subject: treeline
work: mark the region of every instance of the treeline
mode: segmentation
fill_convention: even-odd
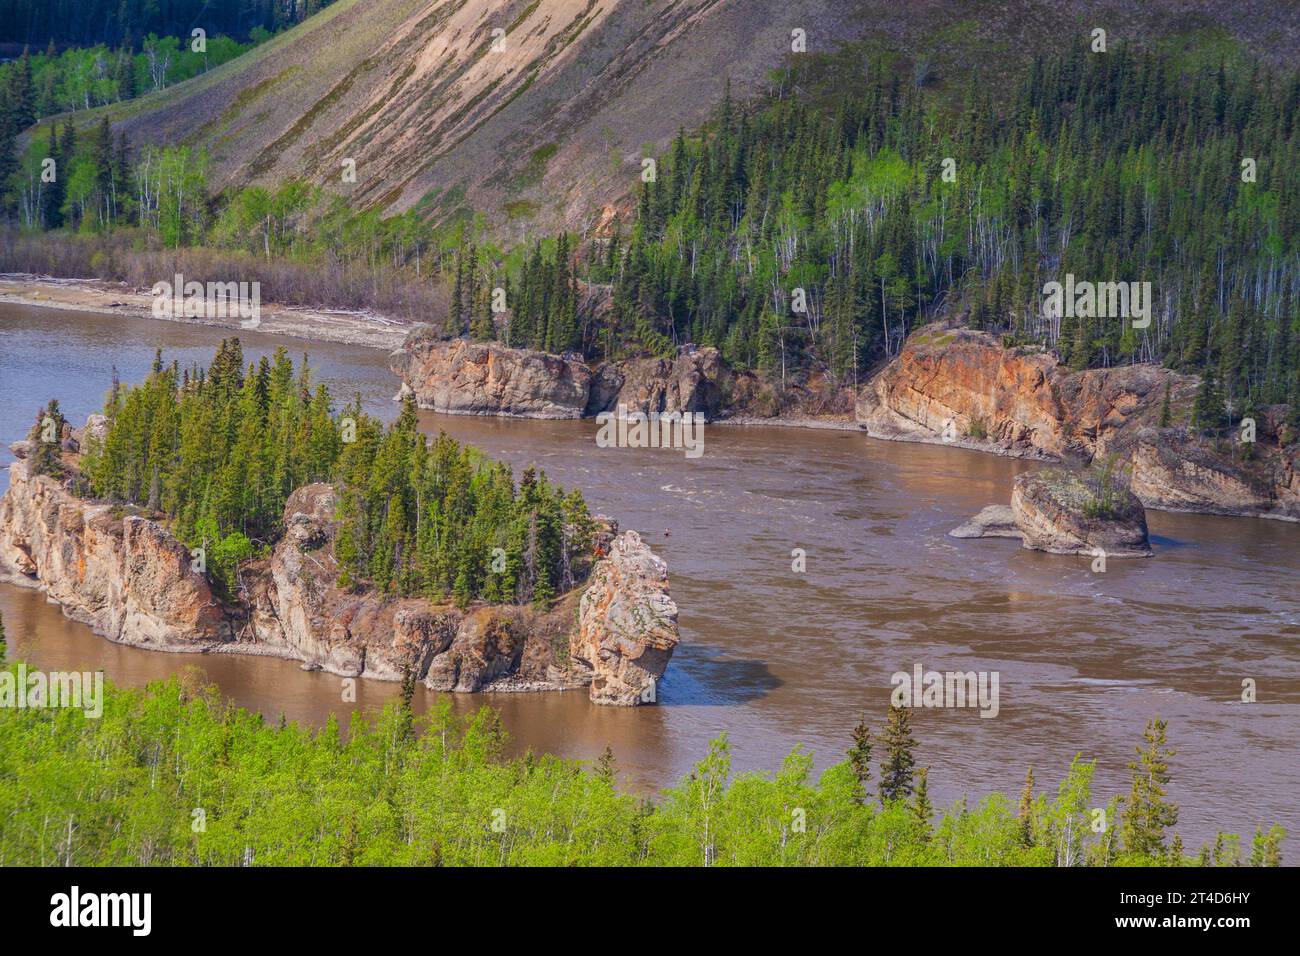
[[[333,717],[315,734],[291,725],[276,728],[179,678],[138,691],[107,687],[103,716],[92,721],[76,709],[0,709],[0,865],[539,865],[543,866],[920,865],[1076,866],[1089,865],[1279,865],[1283,830],[1257,831],[1248,847],[1228,833],[1194,855],[1171,836],[1162,722],[1150,725],[1132,769],[1133,790],[1124,801],[1110,801],[1103,833],[1094,832],[1093,763],[1076,758],[1058,787],[1039,792],[1031,777],[1017,806],[999,793],[941,810],[932,807],[917,774],[913,788],[872,793],[870,755],[859,738],[850,757],[813,778],[811,754],[796,749],[776,773],[732,774],[729,742],[722,736],[690,773],[650,802],[619,791],[616,764],[610,751],[593,767],[547,755],[504,758],[506,736],[497,714],[486,707],[466,722],[453,717],[446,702],[417,720],[408,703],[392,705],[371,720],[358,716],[345,735]],[[904,783],[896,768],[916,759],[909,743],[881,739],[878,779]]]
[[[0,0],[0,43],[40,46],[50,43],[85,47],[103,43],[117,47],[133,38],[152,34],[188,37],[193,28],[203,28],[210,37],[219,33],[247,39],[258,29],[274,32],[294,25],[330,5],[333,0],[169,0],[163,4],[154,0]]]
[[[259,27],[246,43],[221,35],[205,36],[202,49],[196,50],[194,37],[146,34],[136,47],[128,41],[117,49],[100,44],[57,51],[52,43],[41,54],[24,51],[20,57],[0,65],[0,114],[12,110],[31,117],[12,132],[22,132],[35,120],[65,112],[87,109],[124,101],[187,80],[237,57],[272,35]]]
[[[589,570],[593,526],[579,492],[566,493],[529,467],[516,488],[510,469],[442,434],[430,445],[416,427],[415,405],[409,401],[389,428],[360,411],[359,398],[337,415],[326,387],[313,381],[306,356],[297,368],[284,349],[245,366],[239,339],[224,340],[208,368],[167,365],[159,352],[148,380],[133,389],[115,381],[106,400],[107,434],[87,441],[83,470],[94,498],[139,506],[169,516],[175,536],[192,548],[203,547],[208,572],[228,597],[238,590],[238,564],[266,550],[281,535],[284,504],[295,489],[313,482],[334,482],[338,495],[340,587],[367,585],[384,591],[439,600],[541,603],[572,588]],[[55,452],[50,463],[33,456],[33,468],[51,473],[63,467]],[[36,440],[53,406],[39,414],[31,436]]]
[[[451,297],[443,332],[449,337],[467,334],[478,340],[498,339],[511,347],[524,347],[556,353],[582,349],[584,336],[579,326],[580,295],[577,264],[567,233],[557,236],[553,250],[547,250],[539,239],[520,256],[513,280],[509,264],[503,263],[473,241],[462,241],[455,250],[451,282]]]

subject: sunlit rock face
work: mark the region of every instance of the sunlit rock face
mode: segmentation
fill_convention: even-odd
[[[856,421],[873,438],[950,444],[1014,457],[1111,463],[1146,508],[1300,520],[1300,447],[1286,429],[1287,407],[1274,405],[1261,411],[1250,449],[1244,448],[1237,433],[1213,440],[1192,434],[1186,425],[1200,380],[1147,363],[1076,372],[1060,365],[1052,354],[1036,347],[1007,347],[988,333],[936,325],[920,329],[908,339],[898,356],[861,389],[856,406]],[[1167,400],[1171,427],[1160,427]]]

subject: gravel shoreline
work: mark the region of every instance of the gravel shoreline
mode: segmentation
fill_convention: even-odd
[[[88,312],[109,315],[123,314],[135,317],[242,330],[237,317],[190,317],[153,315],[153,296],[147,291],[136,290],[123,283],[97,279],[65,279],[24,274],[0,274],[0,303]],[[409,328],[406,324],[376,313],[309,309],[267,304],[261,307],[261,320],[256,332],[316,341],[329,342],[391,351],[401,345]]]

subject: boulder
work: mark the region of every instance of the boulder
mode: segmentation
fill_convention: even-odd
[[[992,505],[948,534],[957,538],[1005,537],[1020,539],[1024,548],[1059,554],[1096,554],[1099,550],[1112,558],[1151,556],[1143,503],[1126,487],[1101,472],[1083,472],[1057,468],[1048,468],[1016,476],[1010,506]]]
[[[950,537],[961,538],[1006,537],[1023,540],[1024,535],[1016,523],[1015,514],[1009,505],[995,505],[986,506],[978,514],[949,533]]]

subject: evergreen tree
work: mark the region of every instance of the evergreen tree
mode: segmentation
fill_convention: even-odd
[[[1226,416],[1223,399],[1215,379],[1214,368],[1206,367],[1195,397],[1192,410],[1192,419],[1195,429],[1205,433],[1216,434],[1222,429]]]
[[[929,767],[917,769],[915,795],[911,810],[921,832],[928,836],[930,828],[930,821],[935,811],[928,797],[928,787],[927,780]]]
[[[896,800],[903,800],[913,795],[915,741],[911,731],[910,708],[891,706],[886,725],[879,738],[884,754],[880,766],[879,796],[883,807]]]
[[[1175,751],[1167,746],[1166,737],[1167,722],[1156,717],[1149,721],[1144,732],[1144,747],[1136,748],[1137,760],[1129,763],[1132,781],[1123,819],[1124,848],[1127,853],[1143,856],[1165,856],[1164,834],[1166,829],[1175,825],[1178,819],[1178,807],[1165,797],[1170,779],[1169,762]]]
[[[1020,831],[1021,840],[1024,846],[1031,847],[1035,845],[1034,794],[1035,781],[1032,767],[1028,767],[1025,782],[1020,799],[1017,815]]]
[[[852,733],[852,745],[848,752],[849,759],[858,787],[858,800],[865,803],[869,796],[868,786],[871,774],[870,764],[872,747],[872,738],[863,713]]]

